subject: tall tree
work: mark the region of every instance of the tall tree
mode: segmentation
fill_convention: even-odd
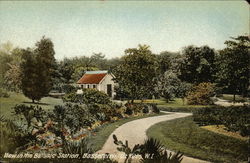
[[[48,94],[52,87],[52,80],[55,73],[55,62],[53,44],[51,40],[47,38],[43,37],[40,41],[36,43],[36,48],[33,50],[29,49],[23,50],[23,62],[21,65],[22,75],[22,80],[21,87],[24,94],[26,96],[31,99],[32,99],[33,103],[35,100],[39,101],[40,99]]]
[[[179,76],[181,80],[191,83],[211,82],[215,81],[214,80],[215,62],[215,51],[209,47],[207,46],[197,47],[193,46],[189,46],[184,48],[183,53],[183,57],[184,57],[180,65],[180,76]]]
[[[56,64],[54,56],[55,52],[54,51],[54,46],[52,42],[49,38],[45,38],[44,35],[41,40],[36,43],[36,47],[34,51],[34,53],[36,57],[37,63],[37,67],[38,71],[37,72],[39,76],[40,85],[41,89],[42,87],[41,92],[44,96],[48,94],[51,89],[53,85],[52,80],[55,74],[55,68]]]
[[[148,96],[154,87],[154,83],[152,79],[155,77],[156,58],[149,49],[149,46],[143,45],[139,45],[139,47],[137,48],[126,49],[124,54],[126,55],[121,58],[121,64],[117,66],[114,72],[116,78],[114,79],[118,82],[119,86],[123,92],[125,92],[132,101],[132,104],[134,99],[141,99]]]
[[[31,49],[26,49],[22,51],[23,63],[22,61],[21,67],[22,73],[21,88],[24,95],[32,100],[33,103],[35,100],[40,100],[43,95],[42,94],[40,91],[39,75],[38,76],[37,69],[37,62],[36,58]]]
[[[250,40],[248,36],[239,36],[236,38],[232,38],[232,40],[229,40],[224,43],[228,46],[225,49],[221,50],[217,60],[217,66],[218,70],[216,75],[217,77],[218,86],[222,87],[230,93],[247,95],[247,91],[249,87],[250,58]]]

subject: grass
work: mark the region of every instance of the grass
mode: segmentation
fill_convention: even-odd
[[[165,114],[165,113],[156,114],[154,113],[155,114],[143,115],[144,116],[131,117],[119,120],[113,123],[111,123],[105,124],[99,127],[96,132],[95,135],[91,136],[89,140],[92,145],[91,147],[92,147],[94,151],[97,151],[101,149],[108,138],[113,131],[120,126],[128,122],[138,119],[154,116],[157,116]]]
[[[17,104],[25,104],[30,105],[28,104],[35,105],[30,102],[32,101],[23,95],[24,94],[18,93],[10,92],[10,97],[6,98],[0,97],[0,114],[8,118],[9,118],[13,115],[11,114],[12,110],[12,106],[13,107]],[[61,99],[57,98],[49,97],[45,97],[41,99],[41,100],[38,104],[34,104],[40,106],[44,109],[47,110],[51,110],[53,109],[55,105],[60,105],[63,103]]]
[[[233,95],[231,94],[223,94],[218,98],[224,99],[222,100],[227,100],[233,102]],[[240,95],[236,95],[235,98],[235,102],[248,102],[247,98],[245,98]]]
[[[165,111],[178,112],[191,112],[200,108],[210,106],[208,105],[188,105],[185,100],[183,105],[183,100],[180,98],[175,98],[172,102],[171,100],[168,104],[164,99],[155,99],[143,100],[143,103],[153,103],[157,104],[157,107],[161,110]],[[142,101],[140,100],[135,100],[136,103],[140,103]]]
[[[171,121],[167,121],[159,123],[153,126],[147,131],[147,136],[155,138],[161,141],[168,149],[176,151],[180,151],[186,155],[189,156],[202,159],[207,160],[214,162],[237,162],[246,161],[248,153],[247,152],[247,141],[238,139],[231,137],[219,134],[203,129],[194,123],[192,117],[185,117],[187,118],[176,119]]]
[[[228,136],[236,138],[242,140],[248,140],[248,138],[246,137],[241,136],[238,132],[235,132],[227,131],[224,125],[210,125],[206,126],[202,126],[201,128],[208,130],[212,132]]]

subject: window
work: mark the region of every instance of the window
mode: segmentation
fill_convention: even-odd
[[[81,85],[82,90],[83,89],[83,85]]]
[[[87,88],[90,88],[90,85],[88,83]]]
[[[94,83],[93,88],[96,88],[96,85]]]

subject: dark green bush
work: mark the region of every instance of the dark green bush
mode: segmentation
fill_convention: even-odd
[[[147,105],[144,105],[142,112],[145,114],[149,113],[149,109]]]
[[[78,89],[74,86],[69,84],[65,84],[63,85],[62,86],[62,92],[66,93],[66,94],[70,93],[78,91],[76,90]]]
[[[227,107],[217,106],[213,106],[215,107],[203,108],[198,110],[194,112],[193,117],[194,117],[194,121],[198,123],[200,125],[225,125],[226,128],[230,131],[236,132],[240,132],[241,135],[244,136],[250,135],[250,110],[249,106],[235,106]]]
[[[150,104],[153,110],[153,112],[159,114],[160,112],[160,111],[156,104]]]
[[[85,104],[89,105],[90,104],[107,104],[111,103],[110,99],[107,94],[104,93],[95,89],[83,89],[83,93],[81,94],[76,94],[76,92],[72,92],[67,94],[63,97],[63,100],[66,102],[71,102]]]

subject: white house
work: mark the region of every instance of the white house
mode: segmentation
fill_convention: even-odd
[[[108,96],[113,98],[115,94],[114,89],[115,82],[113,81],[114,75],[110,73],[107,72],[109,71],[86,71],[85,73],[77,82],[78,87],[83,88],[93,88],[106,93]],[[79,94],[79,91],[78,92]]]

